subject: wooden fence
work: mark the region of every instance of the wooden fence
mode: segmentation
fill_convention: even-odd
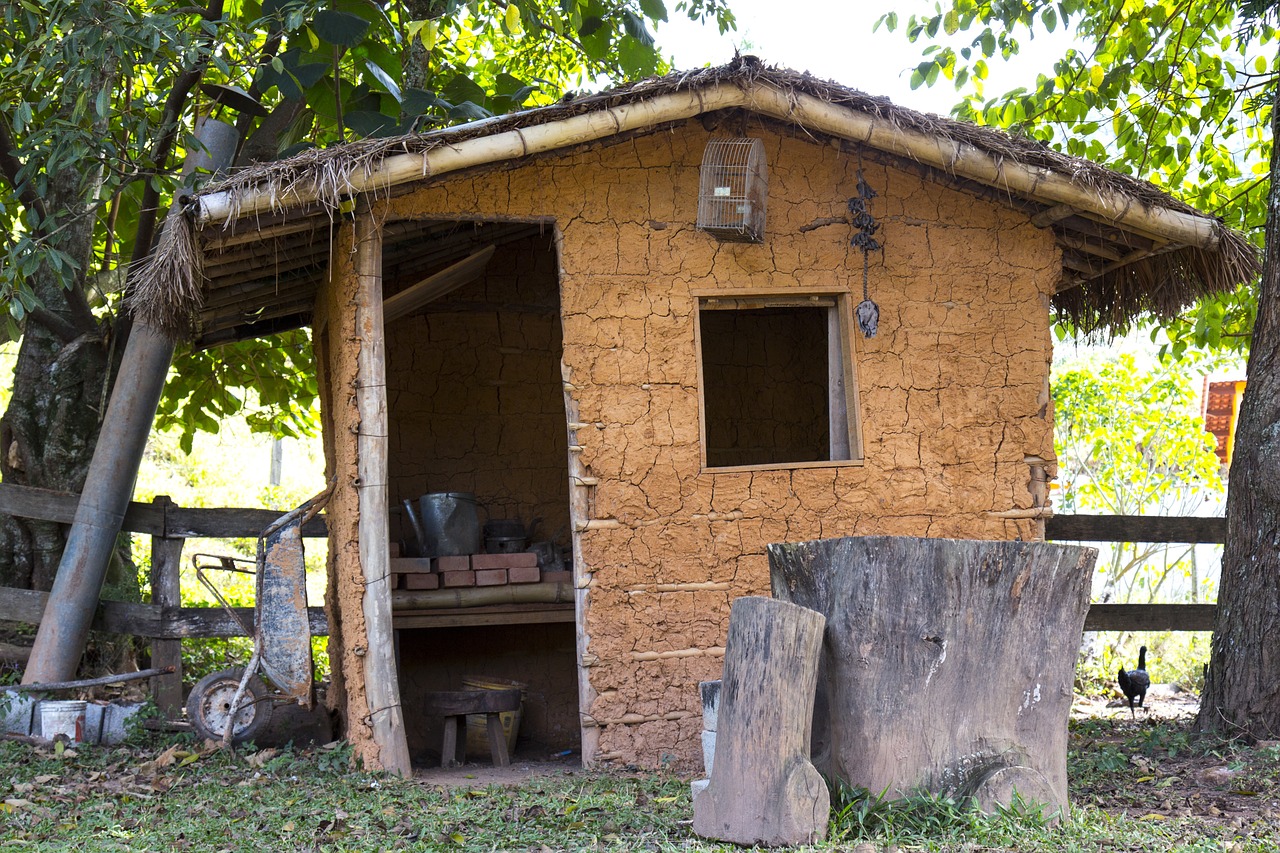
[[[174,674],[153,679],[153,694],[161,708],[176,709],[181,705],[181,640],[186,639],[245,636],[240,622],[220,607],[182,607],[179,581],[182,550],[187,538],[255,538],[282,513],[273,510],[222,508],[182,508],[163,496],[150,503],[131,503],[124,517],[123,530],[152,537],[152,604],[101,601],[93,621],[93,629],[151,639],[153,666],[177,666]],[[1189,543],[1224,543],[1226,519],[1064,515],[1046,520],[1046,538],[1057,541]],[[1097,604],[1091,607],[1086,620],[1086,630],[1153,630],[1212,631],[1216,604],[1139,605]],[[77,495],[0,483],[0,513],[71,524],[79,501]],[[38,625],[48,597],[47,593],[0,587],[0,619]],[[322,607],[309,607],[308,612],[312,634],[326,635],[329,627]],[[302,529],[304,537],[327,537],[324,516],[317,516]],[[238,608],[238,615],[251,625],[252,608]]]
[[[175,666],[174,673],[151,679],[153,697],[160,708],[175,713],[182,705],[181,640],[186,639],[246,636],[240,621],[220,607],[181,607],[180,581],[182,551],[187,538],[255,538],[281,515],[280,511],[258,509],[182,508],[163,495],[150,503],[129,503],[121,530],[151,536],[152,604],[100,601],[91,626],[97,630],[151,639],[153,667]],[[0,513],[68,524],[73,521],[80,496],[0,482]],[[0,587],[0,619],[38,625],[43,615],[48,593]],[[329,632],[323,607],[309,607],[308,614],[312,633],[321,636]],[[319,515],[302,528],[303,536],[324,538],[328,534],[323,515]],[[252,608],[237,608],[237,616],[252,625]]]
[[[1046,519],[1046,539],[1057,541],[1177,543],[1182,544],[1223,544],[1226,536],[1226,518],[1076,515],[1061,515]],[[1086,618],[1085,630],[1152,631],[1212,631],[1217,604],[1093,604]]]

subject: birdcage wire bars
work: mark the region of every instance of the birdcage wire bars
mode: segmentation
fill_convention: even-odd
[[[763,243],[768,189],[768,175],[763,142],[759,139],[712,137],[706,146],[700,171],[700,185],[697,228],[712,234],[722,241]]]

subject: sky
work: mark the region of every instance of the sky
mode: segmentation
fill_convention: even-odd
[[[949,81],[941,80],[931,89],[923,86],[914,91],[909,87],[910,70],[922,60],[923,43],[912,44],[906,39],[905,26],[911,14],[933,13],[934,3],[921,0],[799,0],[727,0],[738,21],[738,28],[721,37],[715,24],[694,24],[668,2],[670,20],[654,30],[659,48],[674,57],[676,69],[724,64],[731,59],[737,46],[769,63],[807,72],[873,95],[887,96],[897,105],[945,115],[960,98]],[[987,91],[990,96],[1034,82],[1036,75],[1047,70],[1070,42],[1069,35],[1061,32],[1024,43],[1023,54],[1007,65],[994,61]],[[874,22],[891,9],[899,14],[899,28],[891,32],[884,27],[873,33]]]

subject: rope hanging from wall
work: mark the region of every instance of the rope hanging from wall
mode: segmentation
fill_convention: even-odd
[[[860,250],[863,255],[863,301],[856,306],[857,321],[865,337],[873,338],[878,330],[879,310],[877,304],[869,297],[869,253],[882,250],[882,245],[874,236],[880,227],[870,212],[869,201],[879,195],[866,181],[860,167],[857,172],[857,189],[858,195],[849,199],[848,206],[851,215],[850,220],[855,232],[850,242],[852,247]]]

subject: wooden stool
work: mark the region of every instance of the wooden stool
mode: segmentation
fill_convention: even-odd
[[[521,691],[517,688],[495,690],[434,691],[426,694],[423,711],[431,716],[444,716],[444,740],[441,753],[442,767],[451,767],[465,762],[465,737],[461,753],[455,758],[459,725],[465,730],[465,715],[484,713],[486,717],[487,732],[494,766],[505,766],[510,764],[505,735],[499,717],[500,713],[519,710],[521,702]]]

